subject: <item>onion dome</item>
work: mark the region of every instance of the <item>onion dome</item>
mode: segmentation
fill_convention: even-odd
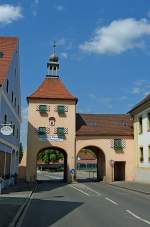
[[[58,62],[59,60],[58,56],[56,54],[52,54],[49,58],[49,62]]]

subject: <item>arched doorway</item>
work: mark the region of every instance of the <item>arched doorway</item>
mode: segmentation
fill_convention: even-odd
[[[39,181],[55,181],[55,182],[59,181],[67,182],[68,171],[67,164],[67,155],[66,151],[61,148],[57,147],[48,147],[39,151],[37,155],[37,170],[36,179]]]
[[[103,151],[99,148],[95,146],[88,146],[81,148],[77,155],[76,162],[76,167],[77,171],[76,178],[78,181],[100,181],[104,180],[104,176],[106,175],[106,169],[105,171],[106,166],[105,161],[105,155]]]

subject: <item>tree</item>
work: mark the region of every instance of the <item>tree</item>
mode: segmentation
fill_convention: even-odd
[[[38,158],[36,159],[43,161],[45,163],[49,164],[50,162],[55,163],[56,163],[60,160],[63,160],[64,158],[63,154],[59,151],[57,150],[49,149],[47,149],[39,153]]]

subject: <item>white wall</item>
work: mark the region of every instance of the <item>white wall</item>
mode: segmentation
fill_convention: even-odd
[[[141,134],[138,134],[138,151],[136,152],[139,152],[137,156],[138,158],[138,166],[141,167],[150,167],[150,163],[148,159],[148,146],[150,146],[150,131],[148,131],[148,119],[147,114],[150,113],[150,108],[147,108],[147,109],[143,111],[137,115],[137,118],[142,117],[143,131]],[[142,162],[139,161],[139,153],[140,155],[139,148],[140,146],[143,147],[144,161]]]

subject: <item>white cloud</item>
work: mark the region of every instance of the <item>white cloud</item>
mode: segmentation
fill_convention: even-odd
[[[122,96],[117,99],[120,101],[124,101],[128,99],[128,97],[126,96]]]
[[[110,109],[113,107],[112,104],[113,100],[112,97],[101,97],[94,95],[96,94],[90,93],[89,96],[89,98],[95,101],[96,102],[101,104]]]
[[[133,48],[143,48],[144,44],[144,40],[141,39],[145,37],[146,36],[150,36],[150,22],[146,19],[137,20],[133,18],[126,18],[128,19],[113,20],[108,26],[98,27],[93,37],[90,41],[86,41],[84,44],[80,45],[80,48],[85,51],[100,54],[119,54]]]
[[[150,19],[150,11],[147,12],[147,17],[149,17]]]
[[[39,0],[34,0],[31,7],[32,7],[32,10],[33,16],[37,16],[38,6],[40,2]]]
[[[132,89],[131,88],[131,93],[135,95],[141,95],[145,96],[146,94],[150,93],[150,81],[142,79],[140,80],[138,80],[134,81]]]
[[[143,90],[139,87],[133,87],[132,90],[132,94],[140,94],[142,91]]]
[[[0,23],[5,24],[7,24],[12,23],[12,22],[17,20],[23,17],[22,12],[22,10],[20,6],[15,6],[8,4],[2,4],[4,5],[0,5]]]
[[[64,52],[63,52],[60,54],[62,58],[67,59],[68,57],[68,53]]]
[[[64,10],[64,7],[61,5],[57,5],[56,8],[56,10],[60,12]]]

